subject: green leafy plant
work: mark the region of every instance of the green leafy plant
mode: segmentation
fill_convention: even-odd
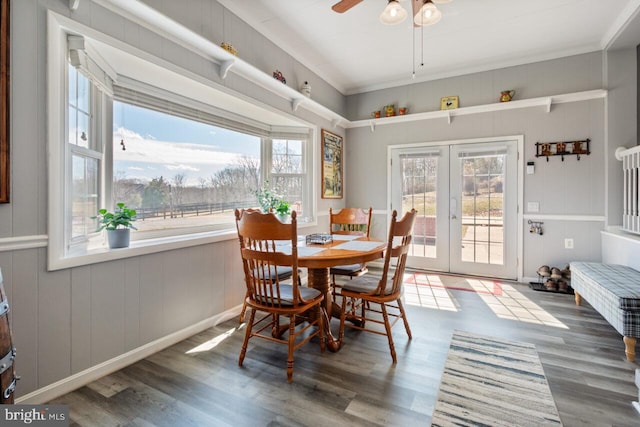
[[[105,209],[100,209],[97,216],[92,218],[99,218],[99,223],[98,232],[104,229],[109,230],[124,229],[122,228],[138,229],[131,223],[136,220],[136,211],[132,209],[127,208],[124,203],[117,203],[116,208],[113,213]]]
[[[275,207],[275,209],[276,213],[280,215],[289,215],[290,213],[290,203],[287,201],[280,199]]]
[[[263,186],[255,192],[259,204],[263,212],[268,212],[272,210],[281,215],[286,215],[290,213],[290,203],[286,200],[270,187],[269,182],[266,180]]]

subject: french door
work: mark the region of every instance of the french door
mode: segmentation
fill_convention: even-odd
[[[518,167],[517,155],[518,141],[514,139],[465,143],[432,145],[426,144],[390,148],[391,166],[391,208],[403,212],[416,208],[418,214],[414,227],[413,242],[407,263],[410,267],[464,274],[517,279]]]

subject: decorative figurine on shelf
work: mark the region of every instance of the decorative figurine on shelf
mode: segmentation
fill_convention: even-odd
[[[505,91],[501,91],[500,102],[508,102],[512,100],[515,95],[515,90],[503,90]]]
[[[380,118],[381,116],[381,111],[379,110],[377,110],[371,113],[371,114],[373,118]]]
[[[300,92],[305,96],[310,98],[311,96],[311,87],[308,81],[304,81],[300,89]]]
[[[408,110],[407,109],[406,107],[399,107],[398,111],[399,113],[399,115],[406,115]]]
[[[275,70],[273,73],[273,77],[278,80],[282,82],[284,84],[286,84],[286,80],[282,73],[278,70]]]
[[[385,115],[386,117],[390,117],[395,116],[395,108],[394,104],[389,104],[384,107]]]
[[[222,42],[221,45],[222,48],[227,51],[233,55],[237,56],[238,54],[238,52],[232,44],[226,42]]]

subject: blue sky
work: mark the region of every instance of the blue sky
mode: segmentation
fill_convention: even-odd
[[[188,185],[198,185],[198,177],[207,178],[244,155],[259,159],[260,153],[260,138],[243,134],[201,123],[114,101],[114,127],[113,131],[115,168],[114,173],[117,177],[136,178],[146,181],[161,176],[168,180],[179,174],[185,174]],[[122,150],[120,140],[124,140],[126,150]]]

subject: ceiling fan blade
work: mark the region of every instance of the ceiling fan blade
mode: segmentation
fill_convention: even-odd
[[[332,6],[332,8],[335,12],[342,13],[346,12],[347,11],[356,5],[363,1],[364,0],[342,0]]]

